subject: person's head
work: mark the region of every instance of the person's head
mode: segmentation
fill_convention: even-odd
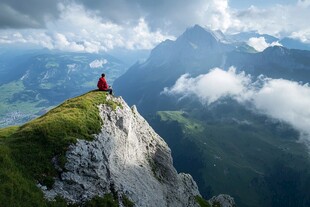
[[[104,73],[100,76],[105,77],[105,74]]]

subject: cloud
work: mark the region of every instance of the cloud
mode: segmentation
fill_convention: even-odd
[[[301,31],[293,32],[290,36],[291,38],[300,40],[302,42],[306,43],[310,43],[310,28],[306,29],[305,29]]]
[[[306,8],[310,6],[310,0],[298,0],[298,6],[305,7]]]
[[[27,28],[31,27],[33,28],[37,28],[41,26],[39,22],[25,14],[20,13],[13,8],[8,5],[0,3],[0,27],[4,28],[8,28],[12,27],[17,28]]]
[[[50,19],[57,18],[59,12],[57,8],[59,0],[34,0],[20,1],[4,0],[0,0],[0,28],[45,28],[45,22]]]
[[[64,51],[97,53],[100,51],[107,51],[116,48],[125,48],[133,50],[138,49],[150,49],[162,41],[166,40],[167,38],[174,39],[174,36],[165,35],[159,30],[151,31],[144,19],[139,19],[136,25],[122,26],[108,21],[104,22],[102,18],[96,15],[96,13],[92,11],[87,11],[82,5],[70,4],[70,6],[63,4],[59,4],[58,8],[60,12],[59,18],[46,24],[46,29],[34,30],[35,29],[19,30],[0,30],[0,43],[6,44],[19,43],[25,43],[43,46],[49,49],[56,49]],[[16,33],[20,34],[20,37],[14,37]]]
[[[173,0],[165,1],[161,0],[156,2],[148,0],[136,0],[128,1],[118,0],[114,1],[104,0],[95,0],[91,1],[85,0],[77,0],[77,2],[83,4],[86,8],[97,12],[101,17],[119,25],[121,25],[136,22],[141,18],[145,19],[149,26],[152,32],[159,28],[168,33],[174,35],[178,35],[188,27],[197,24],[208,25],[223,29],[226,29],[231,20],[229,11],[228,0],[194,0],[190,1],[186,0]]]
[[[184,0],[157,1],[143,0],[131,0],[133,1],[117,0],[113,1],[107,0],[73,0],[69,1],[63,0],[32,0],[20,2],[8,0],[0,0],[3,8],[9,8],[15,13],[10,13],[6,12],[6,20],[0,27],[13,28],[22,28],[44,27],[50,22],[57,20],[61,16],[63,8],[69,8],[76,5],[80,5],[87,11],[94,14],[93,16],[99,17],[103,23],[109,22],[123,27],[137,25],[141,18],[145,20],[153,33],[159,29],[173,35],[178,35],[188,27],[197,24],[205,24],[218,27],[225,29],[228,25],[227,23],[231,21],[228,3],[228,0],[194,0],[190,1]],[[26,17],[31,21],[27,22],[23,17]],[[17,20],[21,21],[19,24],[13,23]],[[32,22],[36,24],[28,24]]]
[[[196,78],[192,78],[187,74],[182,75],[176,82],[174,86],[170,88],[165,88],[163,93],[170,94],[174,94],[186,96],[194,94],[196,96],[204,103],[210,104],[216,101],[220,98],[228,95],[234,97],[238,96],[246,92],[246,87],[250,82],[250,77],[245,75],[245,73],[236,74],[235,69],[231,68],[227,71],[222,70],[217,68],[211,70],[208,74],[200,75]]]
[[[219,30],[224,31],[224,32],[230,28],[234,28],[235,30],[239,30],[241,25],[239,19],[235,17],[234,11],[229,7],[229,1],[227,0],[214,0],[209,2],[209,4],[206,4],[203,10],[201,10],[202,14],[199,23],[207,26],[214,30]]]
[[[167,39],[175,39],[175,37],[171,36],[166,36],[161,33],[162,32],[158,30],[154,32],[151,32],[149,28],[144,19],[140,19],[137,26],[135,26],[131,31],[130,29],[128,33],[129,37],[125,44],[127,49],[151,49],[158,43],[163,41]]]
[[[259,8],[252,6],[247,9],[239,11],[236,11],[234,17],[238,19],[241,22],[239,30],[248,31],[255,30],[262,34],[266,33],[272,35],[279,37],[285,37],[290,35],[295,32],[300,32],[309,31],[309,25],[305,19],[309,19],[310,17],[309,7],[305,5],[310,1],[301,1],[294,5],[283,5],[279,4],[266,8]],[[306,38],[310,38],[309,34]]]
[[[54,36],[54,47],[61,50],[76,52],[85,50],[84,49],[84,46],[76,43],[77,42],[69,42],[66,37],[65,35],[58,33],[57,32]]]
[[[76,5],[79,5],[89,12],[94,14],[93,16],[99,17],[102,21],[101,23],[105,23],[109,22],[122,27],[137,25],[141,18],[147,22],[150,31],[155,32],[159,29],[164,32],[174,36],[178,35],[188,27],[196,24],[207,25],[215,29],[220,29],[225,30],[239,21],[233,17],[228,0],[171,0],[167,1],[135,0],[128,1],[124,0],[117,0],[113,1],[107,0],[69,0],[31,0],[22,2],[7,0],[0,0],[0,7],[4,18],[0,24],[0,28],[44,28],[49,23],[55,21],[61,16],[63,8],[69,8]]]
[[[260,52],[264,50],[268,47],[273,46],[283,46],[277,41],[273,42],[269,44],[270,43],[267,43],[264,37],[260,37],[256,38],[257,37],[253,37],[248,40],[247,44],[252,47],[256,50]]]
[[[193,78],[186,74],[181,76],[171,88],[165,88],[162,93],[168,95],[174,95],[181,96],[181,98],[194,95],[204,104],[210,104],[218,100],[223,97],[231,97],[238,101],[239,103],[253,106],[255,110],[276,119],[289,123],[303,134],[305,139],[310,143],[310,113],[309,109],[310,101],[310,88],[309,84],[301,84],[297,82],[281,79],[273,79],[260,76],[257,81],[253,81],[251,77],[242,72],[238,74],[233,68],[227,71],[216,68],[207,73]]]
[[[39,44],[49,48],[64,49],[68,48],[56,44],[58,34],[63,35],[67,40],[69,51],[77,51],[94,52],[110,50],[116,47],[131,49],[150,49],[160,42],[166,39],[173,39],[178,36],[187,28],[196,24],[228,32],[253,31],[274,35],[278,37],[289,36],[300,39],[305,42],[310,42],[310,31],[309,24],[305,19],[310,19],[309,0],[299,0],[296,4],[284,5],[279,4],[264,8],[252,6],[244,10],[231,9],[229,0],[172,0],[166,1],[134,0],[130,1],[120,0],[111,1],[107,0],[34,0],[24,1],[0,0],[0,38],[2,43],[17,43],[16,38],[10,38],[10,34],[5,37],[6,33],[21,33],[26,43]],[[37,39],[37,33],[44,37],[44,42]]]
[[[3,31],[0,36],[0,44],[16,44],[20,45],[20,43],[27,44],[39,45],[46,48],[50,49],[54,49],[51,36],[47,35],[45,31],[41,30],[28,30],[23,32],[18,30],[12,30],[10,31]]]
[[[272,117],[289,123],[297,129],[310,135],[310,113],[309,109],[310,99],[310,88],[308,84],[302,85],[296,82],[280,79],[266,79],[264,84],[262,88],[253,95],[252,100],[258,110]]]
[[[203,26],[207,26],[214,30],[219,29],[223,31],[233,32],[244,31],[251,31],[255,30],[261,33],[265,33],[281,37],[290,35],[294,32],[303,32],[309,30],[309,24],[305,19],[310,19],[310,14],[309,10],[310,0],[299,0],[294,4],[268,4],[268,7],[259,7],[252,6],[244,10],[231,9],[229,0],[179,0],[159,1],[139,0],[126,1],[122,0],[111,1],[107,0],[95,0],[91,1],[85,0],[75,0],[89,10],[93,11],[104,20],[106,20],[118,25],[136,25],[140,18],[144,19],[150,30],[155,31],[159,29],[164,33],[176,36],[180,35],[186,28],[195,24],[199,24]],[[307,39],[310,40],[310,35],[307,35]]]
[[[89,64],[90,68],[102,68],[103,66],[104,65],[108,63],[109,62],[105,59],[103,59],[99,60],[97,59],[93,61]]]

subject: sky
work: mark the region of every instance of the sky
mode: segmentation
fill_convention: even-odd
[[[310,19],[310,0],[246,0],[139,0],[29,0],[25,1],[13,0],[0,0],[0,45],[34,45],[51,49],[56,49],[70,51],[82,51],[92,53],[102,51],[107,51],[117,48],[123,48],[133,50],[150,49],[166,39],[175,39],[187,28],[196,24],[213,29],[219,29],[226,33],[235,33],[245,31],[256,31],[262,34],[266,33],[278,37],[292,37],[310,44],[310,25],[307,20]]]

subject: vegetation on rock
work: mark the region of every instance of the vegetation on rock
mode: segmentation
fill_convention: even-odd
[[[58,165],[63,166],[65,162],[65,153],[71,143],[75,143],[77,139],[93,140],[93,134],[98,134],[103,123],[99,115],[98,105],[103,104],[107,104],[115,109],[117,104],[112,101],[107,100],[107,94],[99,91],[92,91],[81,96],[66,101],[59,106],[51,110],[46,114],[19,127],[12,127],[0,129],[0,205],[7,206],[25,207],[30,206],[56,206],[51,202],[47,202],[44,198],[43,194],[40,189],[35,185],[39,184],[50,187],[55,183],[53,178],[57,176],[61,169],[56,170],[52,162],[53,158],[57,158],[56,160]],[[102,206],[98,204],[90,204],[87,206]],[[96,203],[98,199],[91,202]],[[59,204],[61,201],[54,201]]]

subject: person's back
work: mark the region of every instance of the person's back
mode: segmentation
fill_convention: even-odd
[[[108,89],[108,85],[104,77],[100,77],[98,81],[97,88],[98,86],[98,89],[103,91]]]
[[[105,78],[105,74],[102,74],[98,81],[97,86],[100,91],[106,91],[110,93],[108,94],[113,94],[112,90],[109,86]]]

